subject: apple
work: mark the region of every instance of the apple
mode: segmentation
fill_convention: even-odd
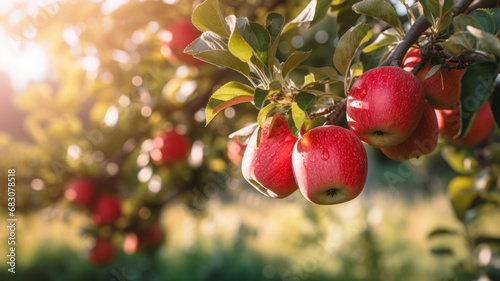
[[[242,144],[236,139],[230,139],[227,144],[227,155],[230,161],[236,165],[241,165],[245,151],[246,147],[247,146]]]
[[[461,121],[459,108],[458,106],[452,109],[446,110],[435,110],[437,118],[440,137],[463,146],[469,147],[476,146],[487,138],[492,131],[494,126],[494,120],[488,104],[484,103],[480,109],[472,126],[468,133],[463,138],[457,139],[454,138],[459,132]]]
[[[98,239],[95,244],[91,249],[88,255],[87,260],[91,263],[97,265],[103,265],[111,263],[115,257],[115,247],[113,243],[109,240],[105,239]]]
[[[171,131],[167,132],[163,132],[157,136],[153,140],[153,148],[150,153],[151,158],[154,163],[159,166],[167,166],[174,163],[179,162],[185,161],[188,155],[190,147],[189,142],[187,138],[184,134],[180,134],[175,131]]]
[[[382,148],[381,149],[384,154],[391,159],[397,161],[404,161],[412,158],[421,156],[433,152],[437,144],[439,133],[438,125],[436,115],[432,106],[426,102],[423,115],[417,127],[409,138],[402,143],[398,145],[390,147]]]
[[[380,148],[398,145],[407,139],[411,135],[421,119],[425,104],[424,91],[421,82],[412,74],[398,67],[386,66],[388,67],[380,67],[367,71],[358,78],[353,85],[348,95],[346,113],[348,124],[351,130],[364,142],[372,146]]]
[[[147,250],[145,251],[151,250],[157,247],[161,242],[163,238],[163,233],[159,225],[155,224],[136,232],[130,232],[126,234],[124,242],[123,247],[124,252],[131,255],[136,253],[140,249]]]
[[[103,196],[97,199],[94,208],[92,216],[94,223],[98,225],[102,224],[106,224],[113,223],[122,216],[121,202],[120,198],[115,196],[110,195],[108,196]]]
[[[422,83],[424,88],[427,101],[435,108],[440,109],[444,109],[452,107],[459,102],[460,86],[460,78],[465,70],[447,69],[442,69],[441,71],[430,78],[424,79],[432,67],[428,64],[425,64],[419,71],[416,76]],[[416,64],[421,60],[420,58],[419,49],[412,49],[407,53],[406,57],[403,61],[403,67],[406,71],[411,72]]]
[[[199,66],[204,64],[204,62],[188,54],[184,53],[184,49],[192,42],[202,34],[191,22],[190,19],[182,19],[175,22],[169,26],[160,33],[160,38],[162,42],[161,53],[169,62],[175,65],[181,65],[186,64],[194,66]]]
[[[283,198],[289,196],[297,189],[297,185],[294,179],[292,168],[292,155],[293,147],[297,140],[290,132],[285,117],[280,116],[275,119],[271,132],[268,131],[272,120],[265,121],[263,128],[259,147],[256,146],[257,136],[258,130],[255,131],[250,138],[242,160],[242,173],[244,178],[255,188],[266,196],[274,198]]]
[[[65,191],[64,195],[67,200],[81,207],[86,208],[90,208],[93,202],[97,192],[95,187],[92,181],[88,179],[84,178],[75,178],[69,182]]]
[[[366,151],[362,143],[354,133],[342,127],[330,125],[313,128],[306,133],[297,142],[293,150],[293,168],[294,176],[300,191],[305,198],[313,203],[325,205],[330,204],[336,204],[348,201],[358,196],[362,190],[366,182],[368,167],[368,161]]]

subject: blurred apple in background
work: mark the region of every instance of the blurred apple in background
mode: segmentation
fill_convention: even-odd
[[[175,65],[179,65],[186,64],[196,66],[204,65],[204,62],[195,58],[191,55],[184,53],[184,49],[197,38],[202,34],[191,22],[189,18],[187,19],[182,19],[175,22],[162,31],[160,38],[162,41],[161,53],[169,62]]]
[[[189,142],[187,138],[184,134],[180,134],[174,131],[167,132],[163,132],[157,136],[153,140],[153,148],[150,153],[151,158],[154,163],[159,166],[167,166],[170,164],[183,161],[187,158],[189,151],[190,147]]]
[[[83,178],[76,178],[69,182],[66,189],[64,194],[66,199],[71,202],[81,207],[85,208],[89,208],[92,204],[97,193],[94,183],[91,180]]]
[[[233,163],[237,165],[241,165],[246,148],[246,145],[241,144],[237,139],[230,139],[227,144],[227,153],[229,160]]]
[[[98,239],[95,244],[91,249],[88,255],[87,260],[91,263],[97,265],[105,265],[110,263],[114,260],[116,252],[114,244],[110,240],[106,239]]]
[[[93,214],[92,216],[94,223],[98,225],[103,224],[109,224],[114,222],[122,216],[121,201],[120,197],[110,195],[108,196],[103,196],[97,199],[94,208]]]

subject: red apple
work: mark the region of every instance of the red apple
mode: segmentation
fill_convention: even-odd
[[[165,29],[161,35],[162,44],[161,51],[162,55],[171,63],[175,65],[179,65],[186,64],[196,66],[204,64],[204,62],[188,54],[184,53],[184,49],[192,42],[202,34],[191,22],[190,19],[183,19],[175,22]]]
[[[168,132],[163,132],[159,135],[153,139],[153,148],[150,153],[151,158],[153,162],[157,165],[162,166],[167,166],[173,163],[185,161],[188,155],[190,147],[189,142],[186,136],[178,133],[174,131]]]
[[[90,251],[88,256],[87,259],[90,263],[97,265],[103,265],[111,263],[114,260],[115,256],[115,247],[113,243],[109,240],[105,239],[98,239],[95,244]]]
[[[494,125],[494,122],[492,114],[487,103],[485,103],[480,109],[474,122],[470,130],[463,138],[457,139],[454,138],[459,132],[461,122],[459,109],[458,107],[448,110],[435,110],[438,122],[439,132],[441,137],[455,143],[469,147],[476,146],[487,138],[493,129]]]
[[[368,166],[367,154],[363,145],[356,135],[352,132],[344,128],[336,126],[324,126],[315,128],[304,134],[302,138],[298,140],[293,150],[293,170],[295,178],[301,192],[306,199],[313,203],[326,205],[327,204],[336,204],[348,201],[358,196],[364,187],[367,176]]]
[[[242,144],[236,139],[230,139],[227,144],[227,154],[230,161],[237,165],[241,165],[245,151],[246,147],[247,146]]]
[[[421,156],[433,152],[437,144],[439,132],[436,115],[432,106],[426,103],[423,115],[417,127],[409,138],[401,144],[391,147],[381,148],[382,152],[392,160],[400,161],[404,161],[412,158]]]
[[[163,238],[163,233],[159,225],[156,224],[149,227],[143,229],[136,232],[130,232],[126,234],[124,242],[123,247],[124,252],[128,254],[134,254],[140,249],[148,251],[153,249],[157,247],[161,242]]]
[[[423,84],[427,101],[435,108],[440,109],[444,109],[452,107],[458,103],[460,90],[460,78],[465,70],[447,69],[443,69],[437,74],[428,79],[424,79],[432,67],[428,64],[425,64],[419,71],[416,76]],[[416,64],[421,60],[420,58],[419,49],[412,49],[407,55],[403,62],[403,67],[406,71],[411,72]]]
[[[297,140],[290,132],[285,117],[281,116],[276,119],[270,133],[269,128],[271,120],[266,121],[263,127],[260,145],[256,147],[257,133],[257,129],[253,134],[249,140],[242,162],[242,173],[244,178],[259,191],[265,195],[274,198],[283,198],[291,194],[297,189],[297,185],[294,179],[292,168],[292,155],[293,147]]]
[[[112,223],[122,216],[121,202],[120,198],[110,195],[108,196],[103,196],[98,199],[95,204],[93,214],[92,216],[94,223],[98,225],[103,224],[107,224]]]
[[[96,195],[96,190],[93,182],[88,179],[82,178],[76,178],[69,182],[65,191],[64,195],[67,200],[81,207],[85,208],[89,208],[93,202]]]
[[[372,146],[381,148],[398,145],[404,141],[411,135],[421,119],[425,103],[424,92],[421,82],[413,75],[398,67],[394,67],[388,66],[371,69],[360,76],[353,85],[349,93],[346,112],[347,116],[347,120],[350,128],[362,141]]]

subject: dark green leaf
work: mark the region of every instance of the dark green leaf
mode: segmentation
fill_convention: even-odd
[[[276,13],[271,13],[267,15],[266,22],[266,28],[270,35],[270,46],[268,57],[268,68],[272,73],[274,70],[273,66],[276,59],[276,55],[278,48],[282,30],[284,25],[285,19],[283,15]]]
[[[295,124],[291,108],[290,110],[288,110],[285,116],[287,121],[288,126],[291,134],[297,138],[301,137],[300,136],[300,133]]]
[[[217,90],[211,97],[207,106],[205,110],[206,116],[206,126],[214,118],[216,114],[226,106],[230,106],[236,104],[244,102],[248,102],[253,100],[254,89],[247,85],[237,82],[229,82]]]
[[[329,7],[332,1],[333,0],[311,0],[310,2],[299,15],[290,22],[285,25],[283,33],[293,28],[298,26],[300,27],[309,28],[312,24],[316,23],[322,19],[327,13]]]
[[[497,30],[500,29],[500,9],[498,8],[494,8],[496,9],[491,9],[490,11],[491,15],[494,19],[496,23],[496,28]]]
[[[247,18],[238,18],[236,22],[237,29],[246,42],[255,53],[258,58],[263,62],[267,63],[268,59],[268,52],[270,44],[270,36],[268,31],[261,25],[253,22],[249,22]]]
[[[479,9],[472,11],[469,15],[474,18],[480,23],[482,27],[481,29],[491,34],[495,34],[497,30],[496,25],[495,19],[487,12],[484,10]]]
[[[497,127],[500,127],[500,87],[498,86],[494,88],[496,89],[495,90],[491,97],[490,103],[489,104]]]
[[[255,106],[259,109],[261,109],[270,91],[268,90],[263,89],[259,88],[256,88],[255,91],[254,100]]]
[[[427,7],[431,10],[434,15],[438,17],[441,16],[441,9],[439,1],[433,0],[422,0],[421,3],[424,2],[426,3]]]
[[[259,126],[262,128],[263,128],[263,124],[265,121],[270,111],[277,107],[275,103],[270,103],[262,109],[260,111],[257,118]]]
[[[454,5],[454,1],[452,0],[441,0],[438,2],[443,2],[439,4],[442,6],[441,7],[441,17],[450,11],[450,10]]]
[[[404,33],[401,22],[394,6],[388,2],[384,0],[364,0],[366,1],[359,2],[352,6],[352,8],[356,13],[361,14],[367,15],[381,20],[385,22],[399,32]]]
[[[311,52],[311,51],[306,52],[300,51],[296,51],[290,55],[287,59],[283,65],[281,73],[284,79],[285,78],[286,80],[286,78],[290,72],[303,62],[310,56]]]
[[[426,80],[432,77],[440,72],[442,68],[442,65],[440,64],[433,66],[429,71],[425,77],[424,80]]]
[[[494,84],[498,71],[498,66],[496,63],[489,61],[481,61],[473,64],[465,70],[460,80],[460,101],[461,123],[461,127],[459,132],[455,138],[460,138],[466,135],[473,123],[476,117],[478,111],[494,90]]]
[[[360,24],[350,29],[340,38],[339,43],[335,51],[333,61],[334,59],[334,64],[337,69],[343,76],[347,76],[352,61],[356,52],[360,46],[370,40],[373,33],[372,27],[368,24]]]
[[[478,20],[473,17],[469,15],[460,14],[454,18],[453,19],[453,26],[456,32],[457,31],[466,31],[469,25],[480,29],[481,25]]]
[[[497,60],[500,59],[500,43],[497,38],[497,37],[482,30],[475,28],[471,26],[468,26],[467,29],[472,35],[476,37],[476,49],[481,50],[487,52],[496,56]]]
[[[444,247],[434,247],[431,249],[431,253],[435,255],[442,255],[453,256],[454,254],[454,253],[451,249]]]
[[[436,23],[433,12],[432,11],[426,0],[419,0],[422,6],[425,19],[434,27],[436,27]]]
[[[223,37],[229,37],[229,29],[227,24],[222,15],[218,1],[219,0],[208,0],[197,6],[197,7],[194,11],[192,17],[192,22],[199,30],[204,31],[211,31]]]
[[[430,232],[427,237],[429,239],[440,236],[445,235],[458,235],[458,231],[456,229],[442,228],[437,228]]]

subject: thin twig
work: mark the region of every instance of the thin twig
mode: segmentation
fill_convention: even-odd
[[[346,110],[347,102],[347,97],[339,102],[331,106],[328,110],[330,113],[327,117],[327,121],[323,124],[326,125],[334,125],[341,113]]]

